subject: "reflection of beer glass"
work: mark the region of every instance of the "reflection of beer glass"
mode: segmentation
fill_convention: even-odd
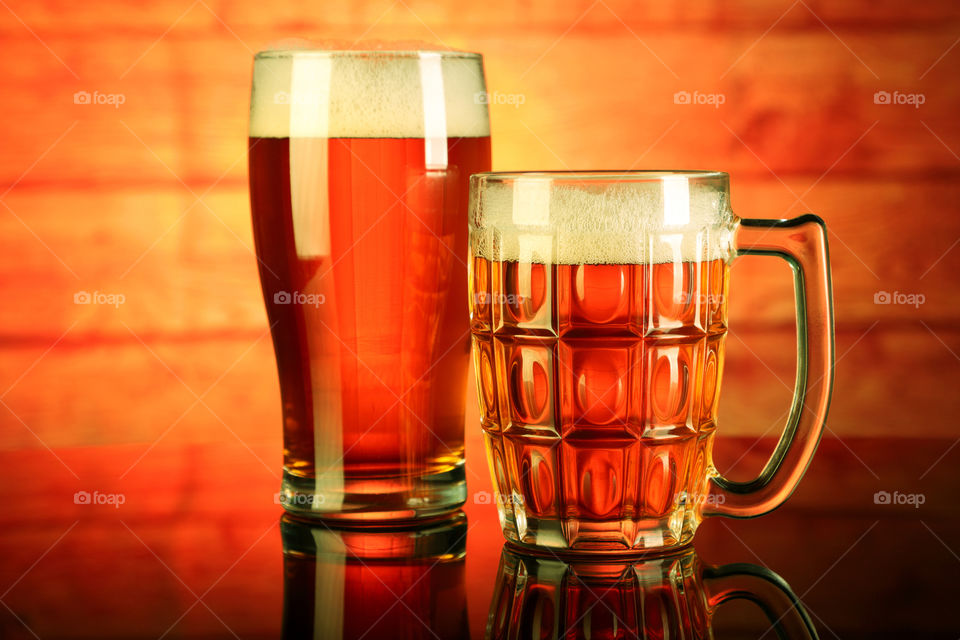
[[[780,505],[796,487],[816,448],[826,414],[832,382],[833,342],[832,300],[825,229],[820,219],[810,215],[787,221],[740,220],[729,209],[728,175],[715,172],[481,174],[472,178],[470,232],[470,309],[482,424],[504,535],[516,543],[579,550],[666,549],[688,544],[703,515],[757,516]],[[799,361],[794,400],[781,441],[757,480],[735,484],[716,473],[711,456],[723,362],[730,260],[740,254],[776,255],[793,267],[798,313]]]
[[[285,514],[281,522],[284,556],[284,591],[283,638],[362,639],[371,640],[400,638],[440,640],[469,638],[465,584],[466,517],[461,511],[447,518],[417,527],[334,529],[322,525],[300,522]]]
[[[759,565],[733,564],[718,568],[704,567],[694,552],[639,561],[601,562],[521,555],[505,546],[502,553],[498,579],[490,609],[487,628],[487,639],[536,638],[546,640],[565,638],[633,638],[644,639],[682,638],[694,640],[713,638],[712,619],[719,604],[740,598],[755,601],[767,617],[777,637],[791,640],[817,638],[816,630],[799,600],[781,577]]]
[[[343,519],[393,519],[426,517],[452,510],[465,500],[463,445],[464,394],[469,357],[463,256],[467,253],[465,224],[469,174],[490,168],[489,127],[485,102],[476,98],[484,91],[482,60],[478,54],[430,51],[302,51],[264,51],[255,58],[249,144],[250,187],[257,258],[279,373],[283,410],[284,454],[283,496],[285,508],[302,514]]]

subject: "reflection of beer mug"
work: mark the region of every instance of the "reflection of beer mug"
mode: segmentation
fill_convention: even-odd
[[[780,505],[796,487],[816,448],[827,410],[832,382],[833,342],[832,296],[823,221],[811,215],[784,221],[739,219],[729,209],[728,175],[715,172],[580,173],[482,174],[472,178],[470,232],[470,303],[474,356],[485,441],[504,535],[516,543],[581,550],[667,549],[689,544],[703,515],[758,516]],[[775,255],[793,267],[798,314],[799,360],[794,399],[781,441],[759,477],[748,483],[731,482],[717,473],[711,458],[724,353],[729,264],[739,254]]]
[[[467,206],[469,174],[490,168],[487,106],[475,102],[474,95],[484,89],[482,59],[478,54],[430,51],[264,51],[255,58],[249,144],[251,203],[260,276],[278,366],[283,410],[285,507],[300,514],[343,519],[391,519],[428,517],[454,509],[465,501],[463,426],[469,343],[465,330],[467,231],[463,222]]]
[[[300,522],[285,514],[281,522],[284,556],[284,589],[283,638],[362,639],[368,640],[389,639],[458,640],[469,637],[465,583],[466,516],[460,511],[447,518],[417,527],[333,529],[323,525]]]
[[[799,600],[781,577],[759,565],[733,564],[718,568],[704,567],[694,552],[639,561],[597,562],[521,555],[505,546],[502,553],[498,579],[488,616],[487,639],[537,638],[544,640],[567,638],[636,638],[641,639],[682,638],[694,640],[713,638],[712,619],[717,607],[727,601],[740,598],[754,601],[765,614],[777,637],[791,640],[817,638],[816,630]]]

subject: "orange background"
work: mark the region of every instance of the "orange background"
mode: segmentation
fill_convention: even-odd
[[[25,587],[102,573],[104,584],[143,603],[180,589],[151,555],[153,547],[187,579],[228,569],[187,551],[214,545],[249,563],[278,564],[277,506],[269,501],[281,463],[279,390],[252,248],[246,177],[246,133],[252,53],[283,37],[415,39],[484,53],[489,91],[524,103],[491,105],[494,169],[700,168],[731,172],[734,210],[743,217],[787,217],[813,210],[826,220],[830,232],[837,317],[837,385],[818,470],[792,502],[804,506],[844,502],[833,481],[869,498],[877,488],[875,436],[939,438],[912,465],[936,486],[957,486],[952,466],[935,466],[955,441],[960,379],[960,179],[960,4],[953,2],[754,0],[674,3],[625,0],[434,2],[379,0],[326,3],[183,0],[85,2],[0,0],[0,27],[5,63],[0,82],[0,453],[5,470],[2,499],[11,585],[82,512],[85,520],[16,591],[25,609],[56,610],[75,595]],[[720,436],[776,436],[788,406],[795,363],[793,304],[787,267],[762,258],[744,258],[734,263],[727,365],[720,410]],[[471,533],[471,545],[490,555],[482,570],[493,572],[500,543],[492,509],[468,502],[468,513],[484,533]],[[489,487],[472,389],[467,425],[470,492]],[[69,501],[74,490],[129,494],[125,510],[83,510]],[[125,582],[99,564],[119,546],[152,569]],[[90,607],[86,617],[121,630],[136,622],[136,607],[102,618]],[[876,305],[873,296],[882,291],[924,295],[923,305]],[[77,91],[123,95],[122,106],[74,104]],[[922,106],[874,103],[877,91],[923,94]],[[74,304],[78,291],[124,295],[120,306]],[[675,104],[678,91],[723,95],[722,106]],[[252,578],[244,587],[279,610],[278,593]],[[801,525],[782,527],[787,540],[802,544]],[[745,462],[759,468],[768,439]],[[482,621],[487,603],[477,600],[470,614]],[[249,547],[266,526],[271,544]],[[184,516],[200,505],[206,510],[204,522]],[[256,628],[260,613],[237,606]],[[53,557],[67,568],[49,574]]]
[[[953,3],[852,2],[818,3],[739,0],[730,3],[588,2],[439,2],[263,3],[238,0],[74,3],[49,0],[0,6],[0,24],[7,63],[1,76],[0,241],[0,421],[0,447],[7,450],[90,445],[212,442],[224,439],[275,445],[279,463],[279,394],[255,267],[247,195],[245,146],[252,53],[283,37],[419,39],[484,53],[489,91],[522,97],[523,105],[491,105],[494,169],[712,168],[731,172],[734,210],[743,217],[787,217],[811,210],[824,217],[830,230],[837,317],[837,384],[829,428],[835,435],[952,435],[958,407],[960,266],[960,157],[960,49],[957,45],[960,5]],[[731,297],[731,334],[719,423],[726,434],[775,434],[788,403],[794,368],[793,315],[787,268],[762,258],[743,258],[735,265]],[[923,293],[923,306],[873,304],[877,291]],[[874,104],[876,91],[924,94],[922,106]],[[74,304],[79,291],[123,294],[120,307]],[[674,104],[677,91],[723,94],[722,106]],[[76,91],[123,95],[122,106],[73,104]],[[476,437],[476,411],[471,394],[468,432]]]

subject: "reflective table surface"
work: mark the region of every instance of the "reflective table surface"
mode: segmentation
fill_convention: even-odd
[[[796,638],[913,638],[959,638],[960,520],[960,448],[948,440],[825,439],[800,489],[784,508],[756,520],[709,519],[686,554],[655,558],[561,558],[505,548],[494,505],[488,503],[486,468],[468,474],[472,492],[462,512],[412,528],[346,530],[284,518],[277,500],[276,450],[221,443],[155,449],[121,477],[117,476],[143,453],[142,446],[0,453],[4,511],[0,515],[0,638],[633,638]],[[718,444],[717,465],[748,476],[775,443],[728,437]]]

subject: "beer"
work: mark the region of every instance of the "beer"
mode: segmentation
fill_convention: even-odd
[[[511,184],[486,184],[486,194],[476,193],[471,233],[471,325],[484,437],[506,538],[525,544],[577,549],[626,549],[682,545],[691,539],[698,516],[695,501],[705,499],[724,350],[728,264],[723,254],[727,234],[694,209],[693,220],[664,224],[661,185],[552,185],[549,192],[518,180]],[[709,209],[709,192],[696,203]],[[660,212],[660,225],[652,217],[647,209]]]
[[[489,129],[485,105],[474,96],[484,88],[479,55],[432,52],[338,52],[300,51],[263,53],[256,58],[249,147],[249,169],[254,232],[261,282],[277,360],[283,409],[284,457],[283,505],[289,510],[332,518],[413,518],[451,510],[464,501],[463,452],[464,393],[469,359],[465,298],[466,214],[469,174],[490,168]]]
[[[706,566],[694,551],[642,559],[605,558],[599,563],[596,558],[574,558],[543,554],[525,555],[506,545],[502,552],[496,584],[488,615],[487,638],[493,640],[528,638],[551,640],[574,638],[629,638],[637,640],[676,639],[701,640],[745,634],[743,616],[729,615],[716,620],[717,611],[727,601],[740,598],[754,602],[764,615],[747,616],[757,628],[750,628],[750,637],[760,637],[774,630],[778,638],[798,640],[817,638],[816,628],[798,598],[783,578],[763,567],[742,563],[716,567]],[[738,634],[728,634],[730,621],[736,620]]]
[[[713,637],[699,560],[693,553],[635,562],[624,560],[602,563],[578,563],[557,558],[522,555],[505,546],[502,552],[495,591],[488,617],[489,640],[505,640],[518,637],[547,639],[574,638],[631,638],[642,640],[665,638],[707,639]]]
[[[460,511],[450,517],[416,528],[330,528],[321,524],[311,525],[285,515],[280,524],[284,555],[284,603],[282,639],[320,638],[326,640],[370,640],[402,638],[406,640],[461,640],[469,637],[465,580],[465,561],[467,526],[465,515]]]

